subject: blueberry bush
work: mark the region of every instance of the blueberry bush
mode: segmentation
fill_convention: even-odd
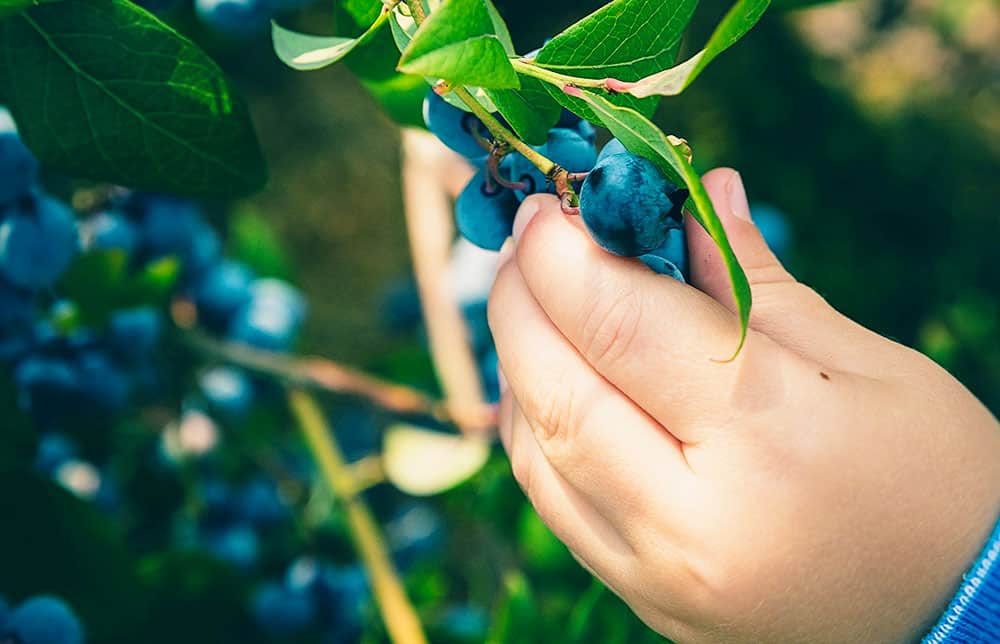
[[[802,0],[667,1],[555,2],[447,0],[0,0],[0,271],[0,406],[5,420],[0,451],[0,641],[24,644],[95,642],[662,642],[578,565],[527,505],[490,433],[499,386],[485,302],[519,203],[532,193],[552,193],[606,251],[634,258],[667,278],[689,279],[683,219],[690,216],[710,234],[726,263],[744,330],[752,307],[749,288],[698,175],[721,160],[739,167],[770,203],[754,203],[754,218],[777,253],[857,318],[923,349],[962,377],[995,408],[1000,375],[996,270],[985,253],[943,250],[941,234],[996,240],[996,220],[982,217],[998,196],[981,173],[1000,153],[969,134],[998,114],[988,89],[976,94],[980,121],[963,121],[942,97],[909,99],[892,120],[830,80],[839,57],[880,51],[878,37],[931,21],[962,59],[972,81],[953,73],[958,89],[973,88],[1000,53],[969,27],[985,9],[927,15],[907,3],[867,0],[867,42],[834,28],[853,15],[837,3]],[[385,159],[385,141],[402,147],[402,161]],[[913,268],[933,263],[941,283]],[[833,41],[854,37],[851,55]],[[720,359],[742,349],[720,346]]]

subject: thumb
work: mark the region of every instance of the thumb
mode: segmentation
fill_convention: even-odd
[[[763,285],[782,286],[796,283],[794,279],[784,268],[768,246],[760,231],[751,219],[749,204],[740,174],[733,169],[721,168],[710,171],[703,178],[703,182],[726,232],[730,242],[756,296]],[[693,284],[731,310],[735,310],[730,279],[720,254],[714,242],[703,228],[692,219],[688,218],[687,230]],[[755,301],[755,313],[763,313],[760,303]],[[772,301],[770,305],[780,305],[780,301]]]
[[[747,196],[740,174],[733,169],[719,168],[704,174],[703,182],[726,232],[734,252],[750,283],[753,299],[750,326],[797,353],[835,368],[849,369],[866,360],[866,351],[879,337],[839,313],[814,291],[798,282],[784,267],[769,247],[752,219]],[[734,312],[735,308],[729,275],[714,241],[698,223],[688,217],[687,231],[693,285]]]

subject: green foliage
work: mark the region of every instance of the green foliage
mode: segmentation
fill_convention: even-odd
[[[29,7],[45,3],[60,1],[58,0],[0,0],[0,19],[17,13]]]
[[[520,84],[517,75],[508,59],[509,53],[497,31],[496,14],[490,11],[487,0],[448,0],[421,25],[403,52],[399,65],[400,71],[444,79],[457,84],[503,89],[518,88]],[[509,44],[509,34],[506,39]]]
[[[705,67],[720,54],[741,39],[759,20],[769,5],[770,0],[740,0],[730,10],[719,24],[704,48],[682,64],[643,79],[630,87],[629,93],[640,98],[657,95],[676,95],[689,86]]]
[[[131,267],[124,252],[112,250],[85,254],[80,256],[61,279],[60,286],[66,292],[75,294],[75,302],[77,309],[77,322],[85,325],[100,327],[114,310],[145,305],[164,305],[179,275],[179,264],[175,259],[169,257],[152,262],[138,269]]]
[[[733,357],[739,353],[746,338],[752,301],[749,282],[733,251],[721,222],[707,193],[689,159],[690,149],[684,141],[666,136],[654,124],[637,112],[628,108],[618,107],[603,97],[578,90],[575,95],[587,102],[601,117],[605,125],[631,151],[649,159],[669,178],[678,183],[687,185],[691,193],[687,206],[688,210],[709,234],[719,249],[732,282],[733,294],[741,322],[741,338]]]
[[[34,7],[0,23],[0,91],[19,124],[23,139],[47,167],[78,177],[109,181],[145,189],[204,196],[239,196],[258,190],[266,181],[266,170],[245,105],[230,86],[218,66],[193,43],[143,9],[125,0],[71,0]]]
[[[368,29],[360,37],[350,38],[334,36],[319,36],[304,34],[282,27],[274,21],[272,25],[272,37],[276,54],[286,65],[301,71],[320,69],[341,60],[357,47],[373,37],[390,17],[387,10],[381,12]]]
[[[567,75],[590,79],[615,78],[626,81],[638,80],[669,67],[674,63],[683,33],[697,4],[697,0],[615,0],[572,26],[548,42],[539,53],[535,62],[541,67]],[[555,100],[582,116],[600,123],[600,117],[582,104],[560,91],[559,87],[548,87]],[[649,117],[657,105],[656,99],[639,100],[628,96],[612,97],[613,102],[631,107]]]

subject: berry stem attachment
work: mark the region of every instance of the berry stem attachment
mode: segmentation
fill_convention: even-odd
[[[351,534],[359,555],[369,575],[369,580],[391,641],[395,644],[427,644],[427,639],[416,611],[406,594],[402,581],[391,560],[385,540],[371,511],[357,492],[358,487],[346,463],[332,430],[319,406],[311,395],[299,389],[291,389],[288,394],[289,407],[328,486],[343,507]]]
[[[525,143],[503,125],[479,103],[465,87],[455,86],[453,91],[466,105],[472,113],[478,117],[497,140],[502,141],[521,154],[540,170],[544,175],[549,175],[556,167],[552,161]]]
[[[503,187],[514,190],[520,190],[524,191],[528,190],[528,185],[523,182],[513,182],[503,177],[499,167],[501,156],[494,150],[487,159],[487,170],[490,179]]]

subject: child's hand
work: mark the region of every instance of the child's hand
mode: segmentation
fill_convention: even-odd
[[[731,170],[715,170],[703,179],[753,287],[754,305],[748,342],[736,361],[724,363],[738,344],[739,326],[732,307],[729,282],[714,245],[696,223],[688,222],[693,281],[697,289],[653,273],[638,261],[608,255],[592,242],[578,219],[563,216],[556,197],[530,197],[522,207],[490,300],[490,317],[506,382],[501,408],[501,435],[517,478],[541,516],[585,565],[617,592],[654,629],[680,642],[903,642],[919,638],[944,610],[962,575],[989,536],[1000,509],[1000,434],[996,420],[963,386],[927,358],[852,323],[782,268],[752,223],[740,176]]]

